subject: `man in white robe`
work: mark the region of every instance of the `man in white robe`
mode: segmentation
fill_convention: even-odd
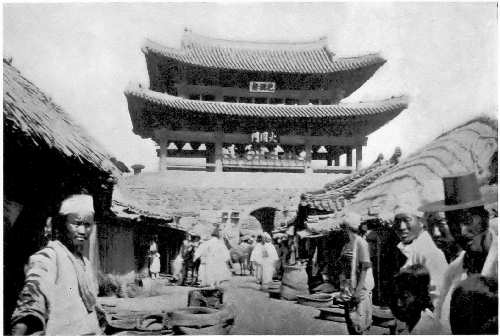
[[[96,301],[98,289],[97,281],[92,271],[92,267],[88,259],[83,256],[84,243],[88,238],[94,225],[94,210],[92,197],[87,195],[73,195],[63,201],[58,213],[52,220],[52,226],[55,231],[57,239],[49,242],[45,248],[31,256],[27,267],[25,284],[21,292],[11,321],[12,325],[11,334],[16,335],[31,334],[44,331],[46,335],[66,335],[101,334],[96,313]]]
[[[209,240],[200,244],[194,255],[194,261],[200,258],[199,280],[202,286],[206,286],[215,287],[219,286],[222,282],[231,279],[231,273],[228,264],[230,257],[229,251],[224,243],[220,238],[220,231],[216,229]]]
[[[264,243],[261,262],[262,266],[262,289],[266,289],[273,280],[273,276],[276,270],[277,263],[279,259],[276,249],[273,243],[271,236],[267,233],[263,234]]]
[[[436,245],[429,234],[424,228],[423,213],[411,208],[400,208],[396,213],[394,220],[394,228],[401,241],[397,246],[398,248],[407,259],[405,263],[401,268],[404,268],[413,265],[419,264],[425,267],[429,273],[430,277],[430,296],[434,305],[436,305],[442,285],[444,273],[448,265],[444,253]]]

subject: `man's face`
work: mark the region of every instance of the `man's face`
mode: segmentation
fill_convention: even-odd
[[[462,210],[459,210],[448,212],[446,214],[451,233],[457,242],[465,251],[476,252],[484,252],[483,242],[485,234],[487,233],[487,228],[482,225],[482,220],[480,216],[476,214],[472,214],[466,209]]]
[[[394,228],[398,236],[403,244],[409,244],[419,236],[423,229],[423,224],[417,217],[409,215],[397,215],[395,219]]]
[[[431,236],[437,247],[443,250],[449,247],[454,241],[454,239],[451,233],[448,225],[445,218],[439,217],[434,217],[427,221],[428,226],[428,230]]]
[[[66,233],[68,241],[72,243],[74,247],[79,248],[83,247],[84,243],[88,239],[94,224],[94,215],[91,213],[71,213],[66,216]]]

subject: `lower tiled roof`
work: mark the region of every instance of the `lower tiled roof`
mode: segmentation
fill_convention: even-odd
[[[127,99],[134,98],[148,102],[168,107],[177,110],[220,115],[265,118],[332,118],[366,116],[385,114],[395,114],[394,117],[408,107],[408,99],[406,96],[394,97],[389,99],[369,102],[351,103],[343,103],[332,105],[288,105],[254,104],[234,103],[207,101],[192,100],[183,98],[138,87],[136,88],[129,87],[125,92]]]

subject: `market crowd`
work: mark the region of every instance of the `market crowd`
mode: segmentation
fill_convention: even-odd
[[[488,205],[497,202],[496,195],[481,195],[475,173],[443,178],[445,199],[415,208],[400,207],[380,221],[378,226],[367,227],[358,213],[346,212],[340,221],[341,242],[333,264],[336,276],[322,272],[324,284],[330,284],[337,294],[337,299],[345,303],[345,315],[349,333],[362,334],[372,326],[373,293],[381,290],[378,286],[382,283],[391,288],[384,295],[392,314],[403,324],[397,333],[424,334],[498,334],[497,268],[498,264],[496,212]],[[32,256],[26,268],[26,280],[11,320],[12,334],[101,334],[99,319],[102,314],[96,299],[98,287],[89,260],[83,256],[83,246],[94,227],[94,209],[92,196],[87,195],[69,195],[49,222],[53,232],[46,247]],[[198,236],[192,235],[184,241],[178,259],[180,284],[218,287],[229,278],[235,261],[220,230],[216,228],[209,239],[201,242]],[[288,237],[275,240],[267,233],[262,233],[253,239],[243,238],[245,248],[238,251],[236,261],[247,266],[264,291],[277,278],[284,277],[288,265],[302,262],[297,231]],[[379,268],[375,258],[383,248],[392,251],[384,261],[398,266],[394,275]],[[153,278],[159,277],[160,261],[156,245],[150,249],[150,273]],[[313,272],[308,261],[310,280]]]
[[[419,207],[397,206],[393,213],[380,214],[378,220],[364,221],[359,214],[347,212],[341,217],[337,239],[338,248],[325,267],[312,270],[318,249],[310,249],[305,253],[308,258],[308,273],[310,282],[318,272],[322,274],[322,283],[311,291],[333,292],[337,301],[344,303],[347,326],[350,334],[362,334],[371,327],[373,319],[373,293],[377,294],[377,306],[387,305],[398,322],[397,332],[413,334],[498,334],[497,268],[498,264],[496,193],[481,194],[475,174],[471,173],[443,178],[445,200],[424,204]]]

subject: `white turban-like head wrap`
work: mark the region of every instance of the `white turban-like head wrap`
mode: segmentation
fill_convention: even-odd
[[[341,227],[350,229],[356,231],[358,231],[361,223],[361,216],[358,214],[351,212],[346,212],[342,218],[341,223]]]
[[[94,209],[93,200],[92,196],[88,195],[80,194],[70,196],[63,201],[59,210],[59,215],[77,214],[86,215],[90,214],[94,214]]]

